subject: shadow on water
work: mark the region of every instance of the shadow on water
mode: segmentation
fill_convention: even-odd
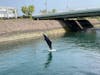
[[[72,33],[68,33],[63,36],[64,37],[70,38],[68,39],[73,41],[70,42],[77,44],[76,45],[82,48],[85,48],[93,50],[93,49],[96,50],[96,49],[99,50],[100,48],[100,39],[99,41],[100,36],[96,36],[99,35],[100,35],[100,34],[99,34],[95,32],[89,32],[91,33],[85,32],[75,32],[77,33],[71,32]]]
[[[46,63],[44,64],[45,68],[48,68],[52,60],[52,56],[53,58],[52,53],[53,52],[49,52],[48,55],[48,57]]]

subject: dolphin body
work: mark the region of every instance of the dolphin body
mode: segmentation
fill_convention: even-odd
[[[44,34],[43,33],[44,39],[48,45],[51,51],[52,49],[52,41]]]

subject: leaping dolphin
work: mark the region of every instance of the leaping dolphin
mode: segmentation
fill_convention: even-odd
[[[51,51],[52,49],[52,41],[44,34],[43,33],[44,39],[48,45]]]

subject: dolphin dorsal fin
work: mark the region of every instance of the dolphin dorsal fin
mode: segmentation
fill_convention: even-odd
[[[52,49],[52,41],[44,34],[43,33],[44,39],[49,47],[51,51]]]

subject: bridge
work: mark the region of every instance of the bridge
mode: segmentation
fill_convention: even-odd
[[[84,10],[75,10],[67,12],[58,13],[50,14],[39,15],[33,16],[35,19],[63,19],[66,18],[64,19],[69,18],[73,18],[86,17],[96,16],[100,16],[100,9],[86,9]]]
[[[35,19],[40,20],[49,20],[53,19],[62,21],[64,23],[73,31],[78,31],[85,30],[89,28],[93,28],[93,26],[89,21],[85,19],[79,20],[69,20],[67,19],[74,18],[78,18],[87,17],[100,16],[100,9],[88,9],[84,10],[79,10],[75,11],[77,10],[73,11],[58,13],[51,14],[39,15],[33,16]]]

